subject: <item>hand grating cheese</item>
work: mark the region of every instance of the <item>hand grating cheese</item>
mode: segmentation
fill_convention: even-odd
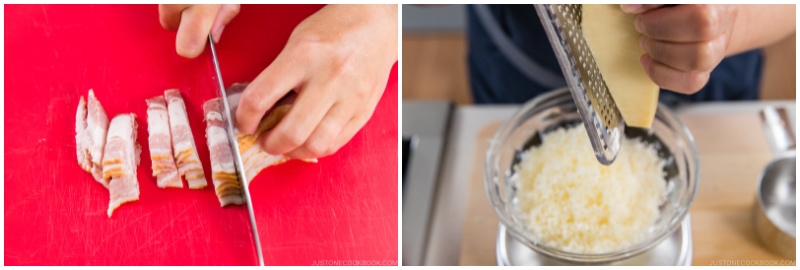
[[[636,244],[646,235],[659,216],[659,206],[666,198],[666,183],[663,171],[664,163],[658,156],[655,149],[638,140],[623,138],[621,148],[615,162],[607,167],[597,162],[583,124],[573,128],[556,130],[544,136],[541,145],[525,152],[521,161],[516,168],[519,185],[518,198],[519,207],[528,230],[544,245],[572,253],[597,254],[619,251]]]

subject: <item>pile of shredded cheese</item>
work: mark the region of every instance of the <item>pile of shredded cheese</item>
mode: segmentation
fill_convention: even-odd
[[[615,252],[639,243],[659,216],[659,206],[666,198],[666,183],[663,171],[664,163],[658,156],[654,148],[638,140],[623,138],[620,151],[611,166],[604,166],[597,161],[583,124],[569,129],[560,128],[543,136],[541,145],[527,150],[517,168],[519,185],[518,196],[519,209],[522,213],[527,227],[538,240],[546,246],[573,253],[596,254]]]

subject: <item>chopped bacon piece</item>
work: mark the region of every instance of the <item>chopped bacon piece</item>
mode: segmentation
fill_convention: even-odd
[[[89,144],[89,138],[86,134],[86,122],[87,106],[85,100],[83,96],[80,96],[79,104],[76,116],[76,146],[78,162],[82,169],[88,172],[91,172],[92,166],[90,156],[88,152]]]
[[[205,120],[207,124],[206,135],[210,155],[210,159],[212,170],[212,179],[218,199],[223,207],[230,204],[242,205],[243,201],[241,184],[237,176],[233,154],[225,124],[223,120],[221,99],[215,98],[204,103],[203,108],[204,108]]]
[[[108,126],[109,122],[104,109],[100,103],[96,98],[92,89],[89,89],[88,102],[81,96],[76,117],[76,146],[78,161],[79,165],[86,171],[91,173],[96,180],[107,187],[107,183],[102,180],[102,166],[101,164]]]
[[[267,167],[280,164],[289,160],[289,158],[282,155],[271,155],[265,152],[257,142],[258,135],[272,129],[283,117],[287,113],[291,106],[287,104],[279,106],[270,112],[267,116],[263,118],[259,125],[255,135],[249,135],[237,133],[237,140],[246,172],[246,176],[249,182],[262,170]]]
[[[109,127],[109,120],[102,105],[100,103],[95,96],[94,92],[90,89],[89,91],[87,105],[87,127],[86,131],[91,139],[89,150],[91,161],[93,165],[92,169],[92,173],[95,179],[100,179],[102,175],[102,168],[101,163],[103,159],[104,148],[106,140],[107,131]]]
[[[112,214],[121,204],[128,202],[139,200],[139,185],[137,180],[136,169],[140,161],[139,156],[141,149],[140,145],[136,142],[137,136],[137,125],[134,114],[121,114],[113,118],[109,127],[102,163],[103,167],[102,172],[103,180],[107,184],[110,195],[109,207],[107,213],[110,218]]]
[[[187,113],[184,101],[177,89],[171,89],[164,92],[168,105],[169,122],[173,145],[174,155],[178,169],[180,175],[184,176],[190,189],[200,189],[206,187],[207,183],[201,163],[197,152],[197,148],[189,125]]]
[[[149,146],[152,165],[153,176],[157,177],[157,186],[161,188],[169,187],[182,188],[183,184],[179,175],[177,165],[176,167],[172,146],[173,148],[171,137],[169,119],[166,100],[160,95],[146,100],[148,107],[147,111],[148,119]]]
[[[252,136],[244,135],[241,134],[236,136],[239,143],[240,152],[242,151],[243,160],[247,178],[249,184],[260,171],[270,166],[281,164],[289,160],[290,158],[280,155],[271,155],[262,150],[258,144],[249,145],[252,144],[248,138],[252,138]],[[308,162],[316,162],[316,158],[314,160]]]

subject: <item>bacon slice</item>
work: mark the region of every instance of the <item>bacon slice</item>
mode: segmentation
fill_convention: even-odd
[[[197,148],[189,125],[188,118],[184,101],[179,91],[175,89],[165,90],[165,95],[168,105],[169,122],[175,159],[178,169],[179,174],[184,177],[187,181],[189,188],[194,189],[200,189],[206,187],[207,183],[201,163],[197,152]]]
[[[228,135],[223,120],[221,99],[215,98],[204,103],[203,108],[204,108],[205,120],[207,124],[206,133],[207,142],[210,154],[210,158],[212,170],[212,179],[216,193],[222,207],[231,204],[241,205],[243,201],[241,184],[237,176],[233,155]]]
[[[103,179],[107,184],[110,195],[109,207],[107,213],[110,218],[114,211],[123,203],[139,200],[139,185],[137,180],[136,169],[140,161],[139,156],[141,152],[141,146],[136,142],[137,136],[137,125],[134,114],[122,114],[113,118],[109,127],[102,163],[103,167],[102,172]]]
[[[279,106],[274,109],[260,122],[255,135],[240,134],[236,129],[238,146],[242,154],[242,158],[246,172],[246,176],[248,180],[248,184],[259,172],[267,167],[280,164],[289,160],[289,158],[282,155],[271,155],[265,152],[257,142],[257,136],[275,127],[292,106],[288,104]]]
[[[107,131],[109,123],[105,110],[96,98],[92,89],[89,89],[88,102],[81,96],[76,116],[76,147],[78,162],[82,169],[92,174],[95,179],[102,184],[107,187],[107,183],[102,180],[102,166],[101,164]]]
[[[266,116],[261,121],[255,134],[241,134],[238,129],[235,129],[238,145],[242,158],[246,176],[249,184],[256,175],[265,168],[283,163],[291,159],[282,155],[271,155],[265,152],[257,143],[257,139],[259,135],[274,128],[291,108],[296,96],[292,93],[283,98],[277,102],[272,110],[268,111]],[[227,89],[227,93],[233,93],[227,97],[231,107],[231,116],[235,115],[236,108],[237,108],[243,91],[248,83],[235,83]],[[311,159],[301,159],[306,162],[317,163],[317,158]]]
[[[92,165],[92,175],[98,180],[102,178],[102,170],[101,161],[103,160],[104,148],[106,140],[107,131],[109,127],[109,120],[103,107],[97,99],[92,89],[90,89],[88,94],[87,115],[87,127],[86,131],[90,139],[89,152]]]
[[[160,95],[146,100],[148,107],[147,111],[148,119],[149,146],[152,163],[153,176],[157,177],[157,186],[161,188],[171,187],[180,188],[184,186],[178,173],[178,169],[175,163],[170,130],[169,118],[166,101],[164,97]]]
[[[85,100],[83,96],[81,96],[79,102],[78,108],[76,116],[76,144],[77,156],[78,162],[82,169],[90,173],[92,169],[90,154],[88,153],[89,143],[89,138],[86,133],[86,125],[87,105]]]

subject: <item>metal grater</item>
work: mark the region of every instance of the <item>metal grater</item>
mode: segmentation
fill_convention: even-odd
[[[605,165],[610,165],[615,159],[619,151],[621,137],[624,131],[624,123],[620,113],[597,66],[594,58],[584,39],[581,26],[582,10],[582,5],[576,4],[534,4],[535,8],[542,23],[558,60],[577,108],[588,134],[596,156],[599,162]]]

